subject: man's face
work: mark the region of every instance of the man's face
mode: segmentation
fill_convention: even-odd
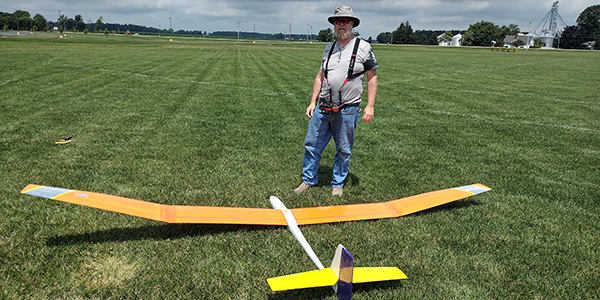
[[[335,33],[339,41],[340,40],[346,40],[350,38],[352,33],[353,20],[348,19],[344,18],[339,18],[334,21],[334,25]]]

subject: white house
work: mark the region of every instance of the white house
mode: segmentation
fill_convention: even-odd
[[[534,42],[534,36],[529,34],[527,35],[522,34],[519,34],[515,35],[509,35],[504,38],[503,42],[503,46],[506,47],[510,48],[514,47],[512,43],[516,40],[520,40],[523,42],[523,46],[520,47],[525,48],[529,48],[533,46]]]
[[[437,37],[439,42],[439,46],[461,46],[462,44],[462,36],[460,33],[452,37],[452,40],[448,42],[446,41],[442,41],[441,38],[445,35],[443,34],[442,34]]]
[[[453,36],[451,44],[451,46],[461,46],[462,44],[462,36],[459,32],[457,35]]]
[[[450,43],[443,41],[442,42],[442,37],[444,36],[443,32],[442,34],[438,35],[438,44],[441,46],[450,46]]]

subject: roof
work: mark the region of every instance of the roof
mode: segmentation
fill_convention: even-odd
[[[517,39],[523,41],[526,45],[529,41],[530,43],[533,39],[533,37],[534,36],[517,34],[518,35],[508,35],[504,38],[503,42],[506,43],[511,43]]]

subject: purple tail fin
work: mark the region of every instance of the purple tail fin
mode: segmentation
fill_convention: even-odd
[[[353,274],[354,260],[351,254],[343,247],[341,254],[339,269],[339,279],[336,291],[337,295],[340,300],[351,300],[352,296],[352,284]]]

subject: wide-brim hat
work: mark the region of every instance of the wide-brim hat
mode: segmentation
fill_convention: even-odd
[[[329,17],[328,19],[329,23],[334,24],[335,19],[342,18],[350,19],[353,20],[353,28],[358,26],[360,24],[360,20],[355,16],[354,16],[352,8],[348,6],[340,6],[335,9],[334,14],[334,15]]]

